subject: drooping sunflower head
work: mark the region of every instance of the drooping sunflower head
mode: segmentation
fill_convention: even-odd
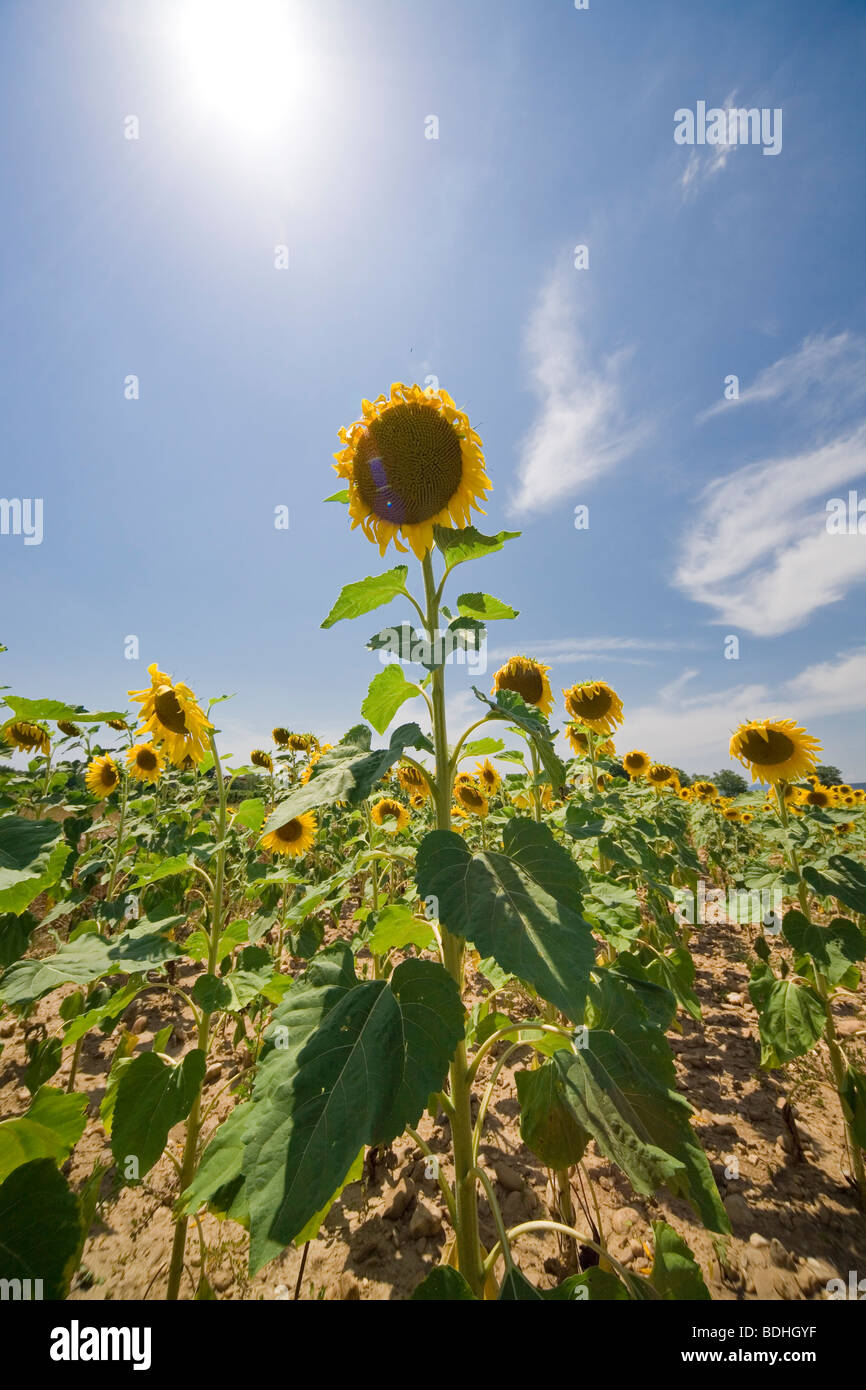
[[[622,766],[631,778],[645,777],[652,763],[648,754],[640,750],[632,750],[624,755],[622,759]]]
[[[94,758],[89,764],[85,774],[85,783],[88,790],[91,794],[99,799],[103,799],[112,793],[118,786],[120,779],[119,771],[115,762],[110,756],[105,755]]]
[[[140,732],[150,734],[153,741],[163,748],[171,762],[181,767],[188,756],[195,763],[201,762],[205,755],[209,732],[213,727],[199,706],[191,689],[182,682],[174,683],[170,676],[160,671],[155,663],[148,667],[152,687],[139,692],[129,691],[130,698],[142,706],[140,714],[141,724]]]
[[[649,767],[646,773],[647,780],[654,786],[661,787],[669,783],[676,775],[673,769],[668,765],[656,763],[652,763]]]
[[[58,720],[58,730],[66,736],[70,737],[81,738],[81,730],[72,721],[66,720]]]
[[[287,747],[290,736],[290,731],[282,726],[278,726],[272,729],[272,737],[275,744],[279,747]]]
[[[402,789],[412,798],[420,797],[423,803],[430,795],[429,783],[423,773],[415,766],[411,764],[401,764],[397,769],[397,778]]]
[[[566,725],[565,730],[566,737],[572,749],[576,756],[588,755],[590,747],[589,734],[586,728],[579,723],[571,722]]]
[[[4,730],[4,741],[9,745],[23,752],[37,751],[46,756],[50,750],[50,738],[47,730],[40,725],[26,721],[14,721],[6,726]]]
[[[833,792],[828,788],[812,786],[808,791],[804,790],[800,793],[802,804],[820,808],[829,808],[835,804],[836,798]]]
[[[730,755],[750,769],[753,781],[775,784],[784,781],[795,781],[813,772],[821,749],[820,742],[791,720],[765,720],[749,721],[739,726],[731,740]]]
[[[700,780],[692,784],[692,789],[696,797],[703,802],[710,802],[714,800],[717,795],[717,789],[714,783],[708,780]]]
[[[723,818],[732,823],[740,821],[741,813],[737,808],[730,806],[724,808],[722,812]]]
[[[834,833],[840,837],[852,833],[855,827],[853,822],[839,822],[834,828]]]
[[[476,768],[478,784],[488,796],[493,795],[497,790],[501,782],[501,776],[488,758],[481,762],[476,763]]]
[[[461,783],[454,788],[454,796],[457,803],[464,811],[482,818],[487,817],[489,810],[488,798],[478,786],[467,783]]]
[[[495,673],[492,694],[506,689],[516,692],[527,704],[538,708],[543,715],[548,716],[553,707],[553,697],[547,673],[551,669],[528,657],[518,655],[511,658]]]
[[[286,745],[291,751],[298,752],[306,752],[313,748],[313,735],[302,733],[289,733],[286,741]]]
[[[163,766],[163,758],[158,749],[152,744],[139,743],[128,749],[126,756],[126,764],[130,776],[137,781],[147,784],[155,784],[159,779]]]
[[[126,720],[121,718],[116,719],[109,719],[107,722],[107,726],[118,732],[123,732],[128,730],[129,726]]]
[[[416,792],[410,795],[410,803],[413,809],[417,811],[423,811],[427,803],[428,797],[420,793]]]
[[[270,755],[267,751],[260,749],[253,749],[250,754],[250,760],[253,765],[260,767],[268,772],[273,772],[273,761]]]
[[[371,811],[372,818],[375,824],[391,833],[397,833],[403,831],[409,823],[410,817],[407,809],[402,803],[394,798],[386,797],[381,799],[372,806]]]
[[[315,766],[319,761],[322,755],[321,751],[315,751],[310,754],[307,764],[301,772],[300,779],[301,783],[305,785],[311,780]]]
[[[263,848],[272,853],[294,858],[302,855],[314,844],[317,827],[316,816],[311,812],[307,812],[296,817],[264,836],[261,842]]]
[[[467,771],[458,773],[455,777],[453,784],[455,789],[461,785],[465,785],[472,786],[476,785],[476,779],[474,775]]]
[[[397,550],[406,552],[405,540],[420,561],[433,546],[435,525],[462,527],[469,525],[473,508],[483,512],[480,504],[492,487],[485,470],[481,440],[447,392],[395,383],[389,395],[362,401],[362,418],[338,432],[343,448],[336,456],[335,471],[348,482],[349,512],[353,528],[360,526],[368,540],[378,545],[382,556],[392,540]]]
[[[583,681],[562,692],[568,714],[573,719],[581,722],[596,734],[609,735],[623,722],[623,708],[621,699],[607,683],[602,681]]]

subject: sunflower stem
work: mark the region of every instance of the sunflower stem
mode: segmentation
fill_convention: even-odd
[[[455,1230],[459,1268],[476,1297],[482,1297],[483,1289],[476,1186],[472,1149],[471,1083],[468,1077],[465,1039],[460,1039],[449,1069],[450,1092],[453,1109],[451,1120],[455,1170],[454,1192],[456,1212]],[[445,702],[444,667],[438,666],[432,673],[433,730],[436,765],[436,825],[439,830],[450,830],[452,777],[448,744]],[[462,997],[465,940],[453,934],[440,920],[443,964],[453,978]],[[427,550],[422,563],[426,602],[426,628],[431,641],[438,626],[441,591],[437,592],[433,571],[431,553]]]
[[[122,848],[128,797],[128,775],[123,774],[123,786],[118,828],[113,859],[106,896],[108,901],[112,900]]]

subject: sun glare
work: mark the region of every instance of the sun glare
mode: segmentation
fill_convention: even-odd
[[[246,134],[264,136],[274,133],[297,108],[310,79],[310,55],[301,50],[292,0],[186,0],[175,22],[190,98],[200,107]]]

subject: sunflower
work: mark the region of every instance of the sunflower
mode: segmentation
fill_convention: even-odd
[[[801,792],[801,804],[821,808],[833,807],[836,799],[834,794],[830,789],[813,786],[810,790]]]
[[[15,721],[7,726],[4,731],[4,740],[9,745],[15,747],[24,752],[29,752],[35,750],[47,756],[50,750],[50,738],[48,732],[40,725],[24,721]]]
[[[488,758],[484,762],[476,762],[477,779],[480,786],[488,796],[495,794],[501,784],[501,776]]]
[[[80,738],[81,736],[81,731],[73,722],[66,720],[58,720],[58,730],[66,736]]]
[[[300,775],[300,782],[305,785],[309,782],[313,774],[313,770],[316,765],[322,756],[321,752],[316,751],[311,753],[307,763]]]
[[[553,707],[554,700],[547,675],[549,668],[528,657],[518,655],[513,657],[495,673],[492,694],[504,690],[510,690],[519,694],[526,703],[539,709],[543,715],[548,716]]]
[[[750,769],[753,781],[776,784],[783,781],[795,781],[813,772],[821,746],[818,740],[810,736],[792,720],[765,720],[742,723],[733,735],[730,746],[730,757],[735,758]]]
[[[695,796],[703,802],[712,802],[717,795],[717,789],[714,783],[708,780],[700,780],[692,784],[692,790]]]
[[[837,784],[831,789],[837,793],[846,794],[853,794],[853,790],[851,786],[847,784]]]
[[[313,748],[313,736],[306,734],[289,733],[286,745],[291,751],[300,752],[306,752]]]
[[[88,766],[85,775],[85,783],[88,790],[95,797],[103,799],[116,789],[120,780],[119,772],[116,764],[110,756],[106,755],[94,758]]]
[[[418,792],[410,794],[410,803],[413,809],[417,811],[423,811],[427,803],[428,797]]]
[[[680,799],[686,802],[691,802],[693,799],[693,794],[690,788],[681,788],[677,794]]]
[[[303,855],[315,841],[317,826],[316,817],[311,811],[296,817],[264,836],[261,842],[263,848],[275,854],[296,857]]]
[[[839,822],[834,828],[834,833],[838,836],[846,835],[852,832],[855,827],[853,822]]]
[[[160,671],[155,663],[147,668],[151,679],[151,688],[139,692],[129,691],[130,698],[141,705],[141,732],[148,732],[157,744],[163,746],[171,762],[182,767],[185,758],[190,757],[196,764],[204,758],[209,732],[213,727],[200,708],[191,689],[183,682],[173,683],[171,677]]]
[[[382,556],[392,540],[397,550],[406,552],[405,540],[420,561],[434,545],[434,525],[461,527],[470,525],[473,507],[483,513],[480,504],[492,487],[485,470],[481,440],[447,392],[394,383],[389,396],[362,402],[362,418],[338,432],[343,448],[335,457],[335,472],[349,483],[349,513],[353,529],[360,526],[368,540],[378,545]]]
[[[514,805],[519,809],[531,809],[533,803],[529,791],[515,793],[511,798]],[[544,809],[551,809],[554,804],[552,789],[550,784],[544,784],[538,789],[541,793],[541,804]]]
[[[272,737],[275,744],[279,747],[287,747],[291,736],[289,730],[281,726],[277,726],[272,731]]]
[[[385,797],[374,804],[371,810],[372,819],[376,825],[392,833],[397,833],[403,831],[409,823],[410,818],[407,810],[403,804],[394,798]]]
[[[622,765],[631,779],[646,776],[652,761],[647,754],[640,750],[632,750],[624,755],[622,759]]]
[[[273,761],[270,755],[267,751],[259,749],[253,749],[250,754],[250,760],[253,765],[260,767],[270,773],[273,773]]]
[[[568,690],[562,689],[567,713],[574,719],[584,724],[595,733],[609,736],[623,721],[623,708],[621,699],[609,685],[602,681],[586,681],[575,684]]]
[[[415,766],[411,764],[401,764],[397,769],[397,777],[401,787],[411,798],[420,797],[423,804],[430,795],[429,783],[423,773]]]
[[[647,780],[655,787],[661,787],[671,781],[675,776],[674,770],[667,765],[656,763],[652,763],[646,773]]]
[[[476,777],[471,773],[463,771],[457,774],[454,779],[453,785],[455,790],[459,786],[463,785],[468,786],[476,786]]]
[[[747,811],[743,811],[740,818],[742,823],[747,825],[752,823],[754,819],[754,813]]]
[[[480,788],[469,784],[463,783],[454,788],[455,799],[463,811],[484,818],[488,815],[489,809],[488,798]]]
[[[158,781],[162,771],[163,759],[159,751],[154,745],[141,743],[135,745],[129,749],[126,755],[126,763],[130,775],[139,782],[152,784]]]
[[[728,806],[722,812],[723,818],[730,822],[739,822],[741,814],[735,807]]]
[[[128,731],[129,725],[125,719],[120,718],[118,719],[110,719],[106,721],[108,726],[114,730],[120,732]]]

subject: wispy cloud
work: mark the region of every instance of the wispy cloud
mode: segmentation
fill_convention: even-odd
[[[684,198],[693,197],[701,184],[724,170],[731,155],[738,147],[737,141],[729,142],[726,137],[722,143],[691,148],[685,169],[679,179]],[[735,106],[737,92],[732,90],[721,105],[727,111]]]
[[[567,496],[582,501],[577,489],[614,468],[642,442],[649,432],[646,424],[627,424],[620,375],[630,353],[622,351],[600,360],[591,354],[577,323],[573,288],[566,273],[556,272],[544,287],[526,330],[526,342],[533,390],[539,401],[537,416],[522,444],[518,466],[519,484],[511,503],[512,515],[543,511]]]
[[[749,405],[781,400],[795,402],[800,410],[826,416],[839,409],[866,399],[866,338],[850,332],[843,332],[831,337],[820,333],[807,337],[796,351],[780,359],[760,372],[751,386],[742,391],[736,401],[722,399],[697,417],[701,423],[717,415]]]
[[[866,427],[865,423],[850,434],[798,455],[757,462],[711,484],[700,499],[698,513],[684,542],[674,583],[694,600],[708,605],[715,613],[714,621],[766,637],[798,628],[818,609],[843,599],[850,588],[866,579],[866,547],[861,536],[827,534],[826,502],[866,474]]]
[[[518,648],[546,664],[567,664],[582,661],[617,661],[640,665],[650,664],[652,658],[634,655],[639,652],[670,653],[695,644],[649,638],[591,636],[584,638],[562,637],[534,642],[523,639],[506,647],[488,649],[488,661],[495,664],[506,660]]]

